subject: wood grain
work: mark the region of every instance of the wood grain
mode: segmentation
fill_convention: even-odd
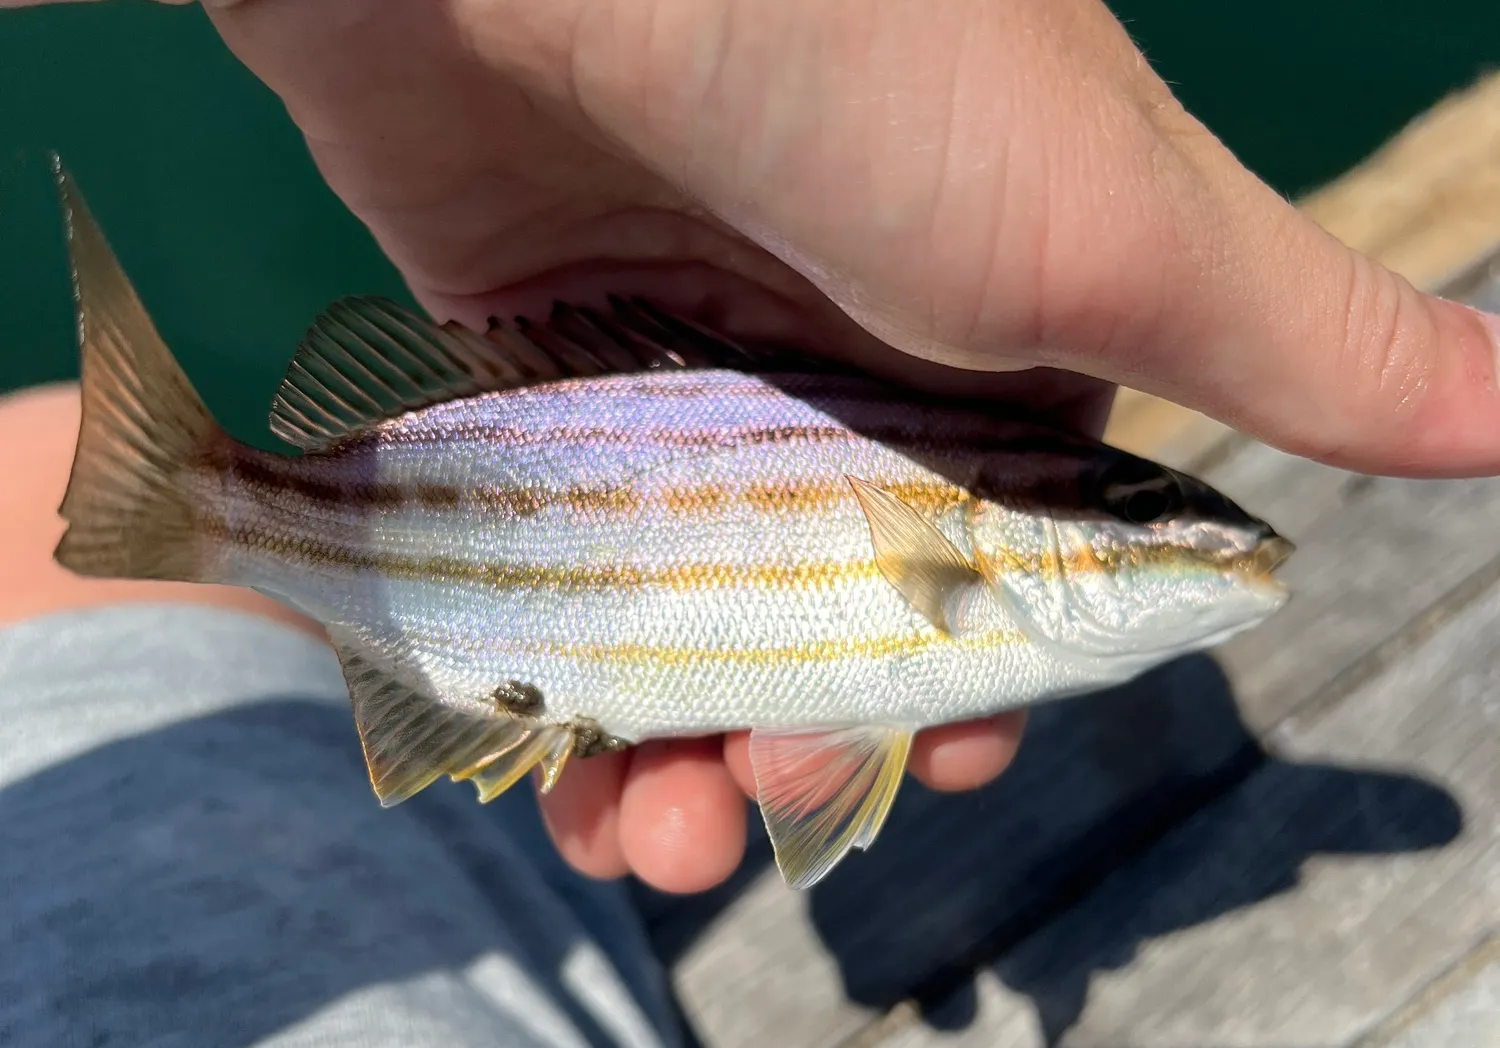
[[[1442,974],[1392,1016],[1376,1031],[1359,1042],[1358,1048],[1431,1048],[1435,1046],[1500,1044],[1500,936],[1491,936]]]
[[[1413,481],[1340,475],[1330,470],[1325,475],[1329,492],[1305,495],[1307,509],[1322,505],[1323,513],[1306,527],[1289,531],[1299,550],[1280,572],[1294,591],[1292,602],[1262,627],[1232,640],[1217,655],[1234,684],[1246,722],[1259,733],[1334,683],[1354,664],[1470,575],[1482,570],[1500,555],[1500,480]],[[1265,478],[1286,477],[1286,496],[1307,471],[1286,465]],[[1246,448],[1245,458],[1264,458],[1267,448]]]

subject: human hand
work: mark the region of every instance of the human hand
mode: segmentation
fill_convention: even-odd
[[[491,314],[537,313],[557,297],[587,299],[602,291],[641,292],[740,336],[785,337],[923,385],[984,391],[1052,409],[1068,424],[1098,430],[1113,381],[1169,397],[1294,452],[1369,471],[1438,474],[1493,470],[1500,450],[1493,338],[1479,314],[1429,297],[1334,241],[1250,175],[1175,100],[1097,0],[972,0],[965,4],[783,0],[449,0],[443,5],[246,0],[211,13],[227,44],[284,99],[330,185],[368,226],[430,312],[479,325]],[[574,866],[600,876],[631,870],[666,890],[699,890],[728,875],[741,853],[744,809],[737,791],[751,785],[742,737],[642,746],[630,754],[577,762],[542,804],[555,839]],[[1013,752],[1020,725],[1016,717],[929,733],[912,757],[912,772],[934,785],[964,789],[996,775]]]

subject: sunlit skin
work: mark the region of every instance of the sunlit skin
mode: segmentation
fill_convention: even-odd
[[[980,0],[944,5],[845,0],[451,0],[437,4],[245,0],[209,11],[229,48],[284,99],[331,187],[369,227],[432,314],[472,323],[610,291],[644,293],[739,336],[784,336],[924,386],[986,392],[1097,433],[1114,382],[1170,397],[1285,449],[1349,468],[1409,475],[1485,474],[1500,468],[1500,410],[1491,333],[1483,316],[1431,297],[1333,240],[1250,174],[1180,106],[1098,0]],[[724,879],[741,857],[749,776],[744,737],[641,745],[638,750],[576,763],[542,804],[549,828],[570,863],[597,877],[631,871],[663,890],[698,891]],[[1,537],[9,543],[0,623],[51,609],[151,598],[219,603],[285,619],[287,614],[247,592],[77,580],[49,564],[77,416],[71,391],[14,398],[0,407]],[[921,735],[910,762],[913,776],[940,789],[970,789],[999,775],[1017,749],[1022,719],[1013,715]]]

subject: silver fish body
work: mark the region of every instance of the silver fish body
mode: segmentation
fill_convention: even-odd
[[[974,593],[961,629],[948,636],[931,624],[886,580],[876,565],[868,521],[848,478],[861,478],[918,505],[962,554],[983,553],[979,537],[1000,530],[1012,543],[994,554],[1090,572],[1051,521],[1045,503],[1014,508],[980,500],[954,480],[998,476],[1037,501],[1108,453],[1014,421],[891,399],[889,390],[853,378],[680,370],[573,380],[439,404],[392,419],[349,447],[295,461],[239,450],[228,471],[203,478],[202,508],[226,536],[215,580],[263,589],[324,622],[351,622],[383,649],[397,653],[408,682],[450,702],[486,704],[500,681],[523,680],[541,693],[543,720],[562,725],[585,717],[622,741],[766,726],[840,725],[877,721],[919,728],[979,716],[1127,679],[1153,661],[1150,643],[1122,620],[1116,652],[1074,652],[1040,637],[999,586]],[[1129,543],[1131,526],[1105,519],[1074,528],[1073,540],[1110,550]],[[1246,627],[1280,603],[1276,586],[1248,593]]]
[[[748,729],[759,802],[782,870],[795,887],[814,884],[850,850],[873,843],[900,782],[914,731],[1111,685],[1257,624],[1287,599],[1272,573],[1291,544],[1199,481],[1093,441],[777,352],[748,350],[642,303],[615,302],[607,314],[561,307],[544,328],[496,328],[485,338],[369,298],[334,303],[300,346],[272,410],[271,430],[303,451],[294,458],[247,448],[219,430],[158,335],[65,175],[82,347],[83,418],[56,559],[79,574],[224,583],[256,588],[324,623],[344,671],[373,786],[382,803],[397,803],[443,775],[472,782],[487,801],[539,766],[549,789],[568,760],[652,738]]]

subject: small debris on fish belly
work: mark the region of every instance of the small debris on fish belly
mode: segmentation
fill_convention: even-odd
[[[544,713],[545,706],[542,692],[535,686],[522,681],[510,680],[496,687],[491,696],[497,707],[517,717],[538,718]]]
[[[871,847],[893,805],[916,732],[1110,686],[1256,625],[1287,600],[1274,575],[1292,544],[1199,480],[1079,435],[1007,415],[993,404],[934,397],[782,348],[745,347],[641,300],[611,298],[607,309],[558,304],[545,323],[495,323],[486,337],[453,323],[438,325],[382,298],[349,298],[329,305],[300,343],[271,409],[270,431],[302,452],[286,457],[242,445],[220,429],[156,330],[69,178],[58,168],[78,310],[82,415],[55,560],[76,575],[248,586],[321,621],[340,662],[375,798],[396,805],[442,777],[470,782],[485,803],[539,769],[541,791],[552,790],[571,758],[618,751],[639,739],[746,730],[757,801],[783,877],[797,889],[815,885],[850,852]]]
[[[579,758],[586,758],[609,752],[618,752],[628,748],[630,743],[604,731],[597,721],[587,717],[576,717],[563,726],[573,732],[575,737],[574,752]]]

